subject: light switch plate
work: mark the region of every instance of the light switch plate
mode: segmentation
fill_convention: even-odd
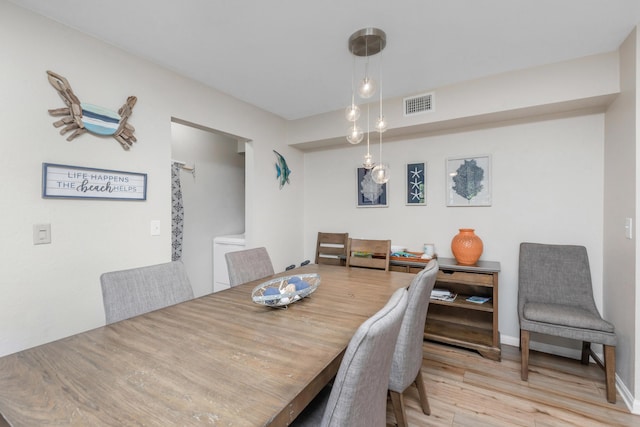
[[[159,236],[160,234],[160,220],[152,220],[150,223],[150,232],[151,236]]]
[[[51,224],[35,224],[33,227],[33,241],[34,245],[45,244],[51,244]]]
[[[625,227],[624,225],[625,231],[625,237],[628,239],[632,239],[633,237],[633,223],[632,218],[625,218]]]

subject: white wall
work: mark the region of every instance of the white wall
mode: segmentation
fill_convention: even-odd
[[[434,92],[434,109],[431,113],[404,116],[403,97],[384,99],[384,114],[389,123],[389,128],[384,135],[386,141],[418,136],[435,131],[454,131],[464,126],[494,122],[501,120],[532,117],[552,112],[569,111],[608,103],[619,91],[618,55],[616,51],[558,63],[486,77],[440,88],[428,88],[416,93]],[[293,121],[288,124],[288,137],[291,144],[305,150],[331,145],[343,146],[348,122],[344,118],[345,111],[341,110]],[[372,116],[377,116],[377,102],[371,104]],[[361,105],[362,111],[367,110]]]
[[[638,100],[637,85],[639,68],[637,64],[640,57],[638,54],[637,31],[633,31],[620,48],[621,93],[608,110],[606,117],[604,226],[605,295],[604,306],[605,315],[615,324],[618,338],[616,361],[617,372],[628,390],[621,390],[624,398],[625,392],[640,396],[639,375],[637,357],[640,353],[638,338],[640,327],[638,315],[640,294],[636,274],[638,252],[637,247],[637,238],[627,239],[624,233],[625,218],[632,218],[634,222],[634,235],[638,232],[637,185],[638,179],[637,158],[638,154],[637,145],[638,126],[637,113]],[[640,401],[636,402],[636,411],[640,411]]]
[[[307,153],[305,159],[305,256],[313,259],[317,231],[349,232],[351,237],[391,239],[393,243],[419,251],[424,242],[434,242],[439,256],[451,258],[450,241],[460,228],[474,228],[485,244],[481,259],[500,262],[500,330],[504,341],[517,345],[519,334],[517,311],[517,278],[519,243],[525,241],[547,243],[586,245],[590,257],[595,294],[600,306],[602,302],[602,283],[603,113],[578,116],[565,115],[528,122],[506,122],[494,127],[460,129],[456,132],[385,144],[382,155],[390,164],[392,176],[388,184],[389,208],[356,208],[355,169],[361,162],[365,147],[361,146]],[[445,162],[447,157],[478,155],[492,155],[493,201],[492,207],[446,207],[445,192]],[[427,206],[405,206],[405,195],[404,170],[406,163],[427,162]]]
[[[185,161],[188,166],[195,167],[194,174],[184,170],[180,172],[184,211],[183,247],[182,256],[195,296],[211,293],[213,285],[213,261],[212,241],[215,236],[243,233],[245,224],[244,205],[245,200],[244,155],[238,153],[236,139],[216,133],[172,122],[172,157],[177,160]]]
[[[0,206],[3,212],[0,227],[2,270],[0,281],[0,356],[103,325],[104,317],[99,277],[103,272],[170,261],[170,192],[171,118],[175,117],[252,140],[253,151],[247,162],[247,192],[255,195],[254,210],[247,210],[247,229],[249,240],[267,246],[277,268],[302,254],[302,219],[298,212],[279,209],[301,200],[303,170],[302,155],[284,146],[286,125],[282,119],[180,76],[61,25],[28,12],[4,0],[0,1],[0,55],[4,59],[0,81],[2,129],[0,145]],[[118,109],[130,94],[139,98],[130,120],[139,141],[126,153],[115,140],[86,134],[68,143],[51,124],[55,119],[46,110],[65,106],[46,78],[45,70],[52,70],[66,77],[81,101]],[[148,173],[148,197],[144,202],[41,199],[42,162]],[[292,185],[279,191],[275,175],[273,148],[286,155],[292,171]],[[32,225],[50,222],[52,230],[52,244],[33,246]],[[161,220],[161,236],[149,236],[150,220]]]

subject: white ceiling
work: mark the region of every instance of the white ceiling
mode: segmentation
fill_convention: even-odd
[[[445,85],[489,75],[615,50],[640,21],[640,0],[281,0],[10,0],[20,5],[287,119],[295,119],[344,108],[350,101],[352,57],[347,47],[347,39],[357,29],[376,26],[387,33],[387,46],[383,53],[384,96],[389,97],[412,95]]]

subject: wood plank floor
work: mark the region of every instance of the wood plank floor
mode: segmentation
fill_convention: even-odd
[[[520,381],[520,353],[517,347],[502,345],[502,362],[497,362],[484,358],[475,352],[425,341],[424,347],[425,353],[422,370],[428,390],[431,416],[424,415],[420,409],[416,387],[412,386],[405,394],[409,426],[471,426],[475,427],[492,426],[516,426],[539,427],[564,426],[640,426],[640,415],[631,415],[618,394],[616,405],[608,403],[605,396],[604,372],[595,364],[584,366],[579,361],[531,351],[529,381]],[[389,402],[387,409],[387,426],[395,426],[395,419]]]

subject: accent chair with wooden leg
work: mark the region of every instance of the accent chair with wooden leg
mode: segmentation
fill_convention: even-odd
[[[582,341],[582,364],[588,364],[590,355],[605,370],[606,388],[606,399],[613,404],[616,400],[615,373],[615,357],[616,337],[614,325],[602,318],[594,302],[589,263],[586,248],[582,246],[521,243],[519,258],[519,276],[518,307],[521,341],[521,378],[526,381],[528,377],[529,349],[531,332],[550,335]],[[602,344],[604,349],[604,362],[603,364],[591,349],[591,343]]]

